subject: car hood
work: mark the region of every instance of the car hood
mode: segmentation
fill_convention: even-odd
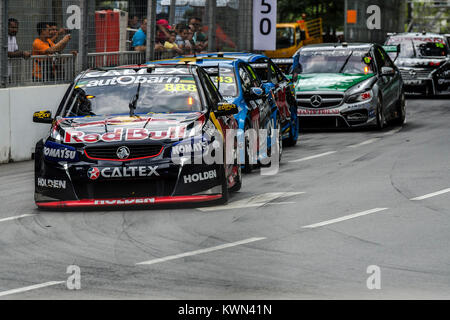
[[[154,114],[142,116],[136,116],[132,117],[124,115],[110,116],[79,117],[75,118],[57,118],[52,130],[53,139],[68,143],[83,143],[88,144],[127,141],[154,140],[178,140],[185,137],[186,131],[193,127],[196,120],[203,124],[205,118],[203,113],[197,111],[192,113]]]
[[[313,91],[337,91],[344,92],[353,86],[375,75],[371,74],[345,74],[323,73],[318,74],[300,74],[296,83],[295,88],[296,92]]]

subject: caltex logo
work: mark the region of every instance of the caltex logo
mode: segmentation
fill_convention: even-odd
[[[99,169],[94,167],[95,168],[90,168],[87,173],[87,174],[89,178],[89,179],[94,180],[98,179],[100,175],[100,171]]]

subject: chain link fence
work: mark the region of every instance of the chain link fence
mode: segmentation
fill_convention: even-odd
[[[250,51],[252,44],[252,1],[248,0],[134,0],[112,1],[88,0],[0,0],[1,43],[0,62],[0,86],[5,87],[67,83],[72,81],[76,74],[88,68],[99,68],[140,64],[150,60],[169,58],[183,54],[193,54],[210,51]]]

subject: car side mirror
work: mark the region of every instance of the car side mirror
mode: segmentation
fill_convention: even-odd
[[[33,122],[38,123],[45,123],[49,124],[52,123],[53,120],[51,111],[45,110],[47,111],[39,111],[34,113],[33,116]]]
[[[248,95],[250,98],[256,99],[261,98],[263,97],[264,93],[263,89],[258,87],[252,87],[249,92]]]
[[[393,76],[395,74],[395,70],[393,68],[389,67],[382,67],[381,70],[381,75],[384,76]]]
[[[217,106],[217,108],[214,112],[215,115],[218,116],[228,116],[239,113],[239,110],[236,104],[231,104],[227,102],[219,102]]]

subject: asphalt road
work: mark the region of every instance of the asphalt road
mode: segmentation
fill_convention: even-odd
[[[313,132],[301,134],[297,147],[285,150],[279,174],[275,176],[263,176],[257,171],[245,177],[242,190],[233,196],[226,207],[180,208],[131,211],[51,212],[37,210],[33,201],[33,162],[14,163],[0,166],[0,299],[313,299],[450,299],[450,104],[448,99],[407,100],[407,119],[404,127],[389,127],[381,132],[370,130],[351,132]],[[66,281],[70,275],[66,273],[68,265],[78,265],[81,271],[81,290],[68,290]],[[378,274],[367,273],[368,267],[379,271],[380,289],[368,289],[367,279]]]

